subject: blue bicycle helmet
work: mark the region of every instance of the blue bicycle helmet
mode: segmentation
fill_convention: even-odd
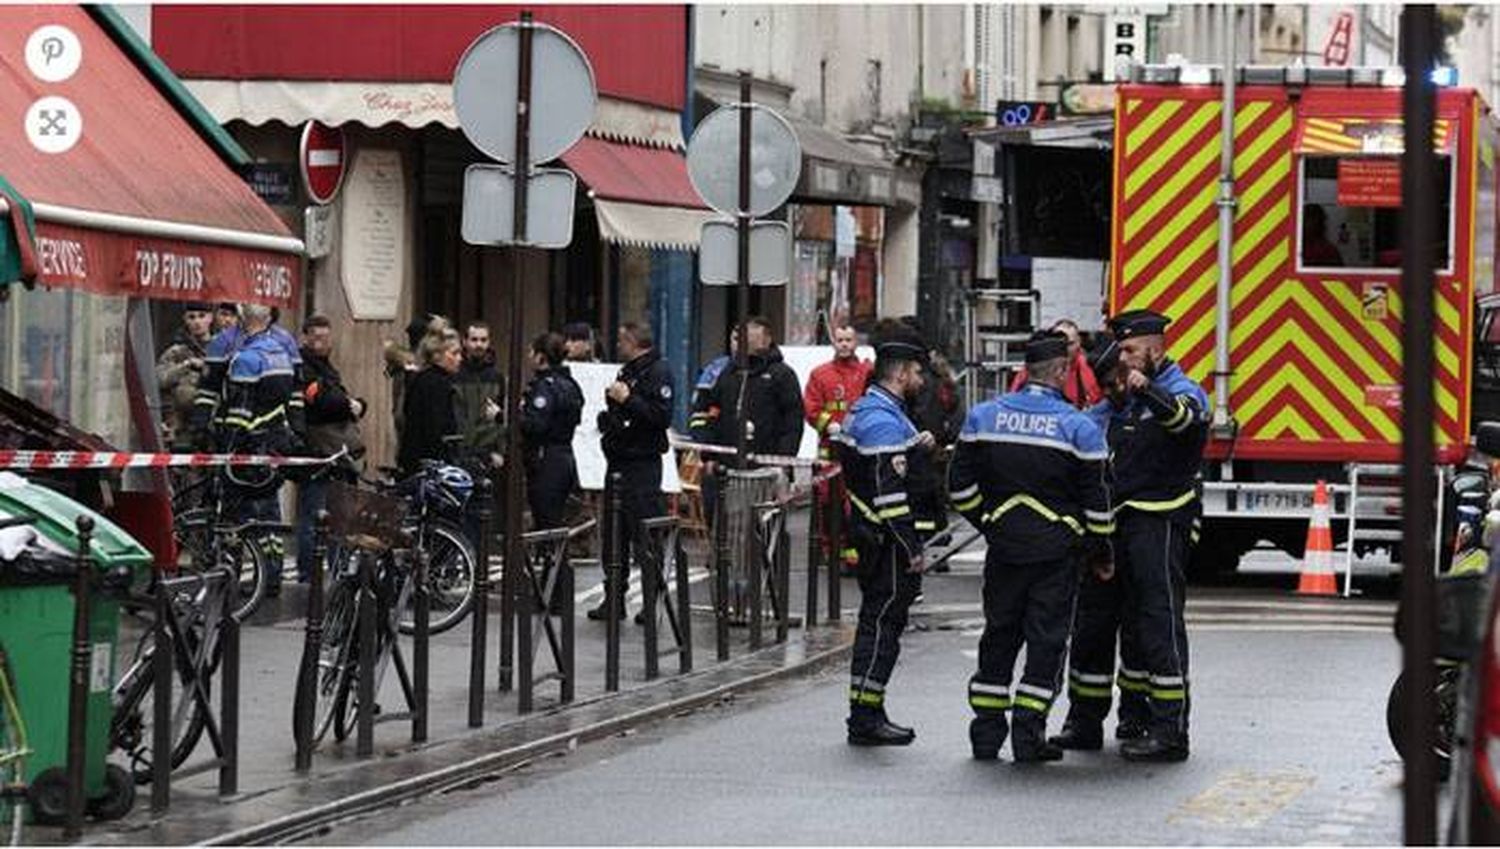
[[[474,487],[472,476],[461,467],[450,465],[442,465],[433,469],[423,480],[421,496],[426,502],[444,509],[458,511],[464,508],[472,494]]]

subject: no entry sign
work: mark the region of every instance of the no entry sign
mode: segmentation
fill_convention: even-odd
[[[320,205],[330,204],[337,194],[346,170],[347,155],[343,129],[325,126],[314,120],[309,120],[305,126],[302,134],[300,148],[300,167],[304,185],[311,200]]]

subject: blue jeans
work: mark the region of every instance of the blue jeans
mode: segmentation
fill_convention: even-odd
[[[313,571],[317,514],[326,506],[327,492],[327,480],[307,480],[299,485],[296,528],[297,560],[297,573],[298,581],[304,583],[309,581]]]

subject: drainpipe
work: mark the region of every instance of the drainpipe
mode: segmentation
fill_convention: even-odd
[[[1217,306],[1216,321],[1215,399],[1212,421],[1212,430],[1215,436],[1230,436],[1235,426],[1229,405],[1230,389],[1230,325],[1233,227],[1237,201],[1234,194],[1234,176],[1233,172],[1236,64],[1236,29],[1234,25],[1235,7],[1224,4],[1222,24],[1227,57],[1221,78],[1223,103],[1221,136],[1222,140],[1221,162],[1218,199],[1219,219]]]

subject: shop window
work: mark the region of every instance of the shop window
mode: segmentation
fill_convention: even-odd
[[[1399,156],[1355,156],[1309,155],[1302,157],[1298,247],[1299,270],[1330,271],[1337,269],[1361,272],[1398,271],[1401,265],[1400,245],[1402,217],[1400,160]],[[1439,271],[1452,271],[1451,236],[1453,227],[1452,156],[1441,156],[1433,193],[1438,203],[1437,242],[1434,246],[1434,259]]]

